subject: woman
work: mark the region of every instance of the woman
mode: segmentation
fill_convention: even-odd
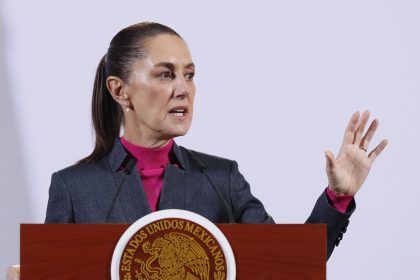
[[[275,223],[266,212],[261,202],[252,195],[248,184],[239,171],[237,162],[189,150],[179,146],[172,140],[188,132],[192,120],[195,91],[194,80],[195,67],[186,43],[174,30],[157,23],[140,23],[121,30],[112,40],[106,54],[101,60],[97,70],[92,99],[92,115],[96,138],[94,152],[77,164],[53,174],[45,223],[132,223],[147,214],[160,209],[176,208],[189,210],[204,216],[216,223],[232,222],[241,223]],[[366,178],[373,162],[388,143],[385,139],[368,155],[366,151],[379,123],[375,119],[363,136],[370,112],[364,112],[361,116],[357,111],[351,118],[345,133],[343,144],[336,159],[330,151],[326,152],[329,186],[319,198],[307,222],[312,223],[327,223],[328,233],[328,258],[341,239],[355,206],[353,198]],[[119,138],[121,125],[124,129],[123,136]]]
[[[45,223],[132,223],[143,216],[155,210],[173,208],[190,210],[204,216],[216,223],[230,222],[243,223],[273,223],[260,201],[253,197],[248,184],[239,172],[236,162],[196,152],[177,146],[173,138],[187,134],[192,120],[195,91],[194,80],[195,67],[187,44],[174,30],[157,23],[141,23],[123,29],[112,39],[109,49],[100,62],[97,70],[92,99],[92,115],[96,136],[96,143],[93,153],[76,164],[53,174]],[[352,117],[346,131],[342,147],[336,159],[331,152],[326,152],[329,187],[321,196],[308,220],[312,223],[326,222],[328,226],[328,254],[329,256],[345,228],[354,207],[353,197],[361,186],[367,175],[373,161],[386,145],[385,139],[368,155],[366,150],[378,125],[378,120],[373,121],[366,134],[362,137],[369,115],[366,111],[360,116],[357,111]],[[121,125],[124,129],[123,136],[119,138]],[[136,168],[129,167],[135,162]]]

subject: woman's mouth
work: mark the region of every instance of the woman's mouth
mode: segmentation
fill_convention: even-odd
[[[169,112],[169,114],[175,117],[183,119],[188,113],[188,109],[186,108],[178,108],[180,107],[172,109]]]

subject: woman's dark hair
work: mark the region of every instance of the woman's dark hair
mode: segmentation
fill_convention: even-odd
[[[100,61],[96,73],[93,90],[92,101],[92,121],[96,137],[94,150],[90,155],[79,162],[96,162],[112,150],[115,139],[119,136],[123,118],[122,108],[112,97],[106,86],[106,80],[108,76],[116,76],[124,81],[128,81],[133,63],[140,59],[144,58],[146,54],[146,45],[148,40],[160,34],[169,34],[182,37],[172,29],[162,24],[150,22],[143,22],[125,28],[118,32],[111,41],[110,45],[107,52]]]

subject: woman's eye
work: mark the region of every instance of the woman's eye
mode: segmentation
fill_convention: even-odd
[[[193,80],[194,76],[194,73],[189,73],[184,76],[188,79],[186,80]]]
[[[166,72],[163,72],[159,74],[158,73],[158,77],[164,79],[168,79],[172,78],[173,74],[169,71],[164,71]]]

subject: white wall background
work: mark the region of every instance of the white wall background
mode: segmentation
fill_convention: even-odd
[[[0,244],[0,268],[3,272],[8,265],[19,262],[19,223],[42,223],[45,215],[51,173],[73,163],[91,152],[90,101],[95,68],[114,34],[121,28],[140,21],[157,21],[171,26],[181,34],[189,44],[197,67],[197,96],[194,123],[188,135],[176,141],[187,147],[237,160],[243,173],[253,187],[253,191],[279,223],[303,223],[309,214],[316,199],[326,186],[323,151],[328,148],[336,152],[341,144],[343,131],[351,114],[356,110],[369,109],[381,122],[375,143],[386,136],[391,142],[376,162],[370,176],[357,196],[358,208],[352,218],[348,232],[328,263],[328,279],[415,279],[420,258],[419,224],[420,178],[420,110],[420,2],[404,0],[236,1],[62,1],[45,0],[31,1],[0,0],[0,91],[1,95],[0,196],[1,233]]]

